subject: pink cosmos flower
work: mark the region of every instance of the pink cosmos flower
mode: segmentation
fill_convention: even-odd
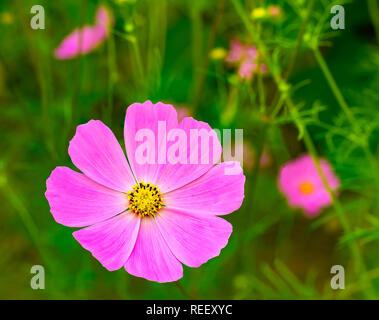
[[[189,132],[197,129],[208,134],[215,133],[208,124],[186,117],[178,124],[176,111],[173,106],[161,103],[153,104],[147,100],[144,104],[135,103],[128,107],[125,120],[124,135],[127,159],[120,145],[111,130],[100,121],[92,120],[78,127],[75,135],[70,142],[68,152],[74,165],[84,173],[76,172],[67,167],[58,167],[53,170],[47,181],[46,197],[50,205],[52,215],[57,222],[70,227],[85,227],[73,233],[74,238],[110,271],[116,270],[122,267],[132,275],[159,282],[167,282],[174,281],[182,277],[182,263],[191,267],[198,267],[210,259],[219,255],[221,249],[225,247],[232,231],[231,223],[216,216],[228,214],[238,209],[243,201],[245,177],[238,162],[224,162],[216,164],[221,155],[222,149],[218,139],[209,148],[206,157],[200,148],[190,148],[193,137]],[[171,164],[167,162],[160,164],[159,155],[179,142],[164,139],[165,135],[160,132],[162,120],[166,125],[167,133],[180,129],[186,133],[186,139],[178,144],[187,151],[184,163]],[[137,138],[141,130],[150,129],[157,138],[147,151],[153,153],[152,160],[142,165],[137,155],[144,142]],[[236,174],[225,174],[230,166],[237,166]],[[206,159],[213,159],[208,161],[193,161]]]
[[[81,28],[76,29],[69,35],[65,38],[55,51],[54,54],[57,59],[70,59],[76,57],[81,54],[87,54],[95,49],[107,38],[109,34],[110,26],[112,25],[113,19],[112,13],[105,8],[104,6],[100,6],[98,9],[96,14],[95,25],[92,26],[88,25]]]
[[[237,40],[232,40],[230,45],[231,47],[229,54],[226,59],[227,62],[235,64],[238,66],[238,75],[244,79],[251,80],[253,74],[258,72],[265,73],[267,72],[267,67],[262,62],[260,70],[258,70],[258,63],[259,55],[257,51],[256,47],[243,44]]]
[[[289,205],[293,207],[299,207],[304,209],[307,216],[312,217],[316,216],[320,212],[323,207],[328,206],[332,203],[332,199],[329,193],[325,188],[312,158],[310,155],[306,154],[298,158],[285,164],[282,168],[279,175],[279,187],[281,191],[287,198]],[[325,159],[320,161],[321,168],[327,180],[329,186],[332,190],[336,190],[340,184],[339,180],[335,175],[329,164]]]

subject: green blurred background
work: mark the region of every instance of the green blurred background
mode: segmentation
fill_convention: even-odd
[[[47,1],[15,0],[0,2],[0,119],[1,123],[0,184],[0,298],[5,299],[217,299],[366,299],[379,298],[379,206],[378,135],[379,119],[379,53],[378,48],[379,14],[377,1],[279,0],[275,1],[211,0],[181,0]],[[243,128],[246,145],[244,167],[246,178],[245,199],[241,209],[225,218],[233,224],[234,230],[227,246],[218,256],[195,270],[184,266],[184,276],[179,283],[160,284],[131,276],[123,270],[109,272],[72,238],[73,229],[57,224],[50,213],[48,202],[44,196],[46,180],[54,167],[64,165],[74,168],[66,152],[77,125],[98,118],[110,126],[122,144],[124,118],[127,105],[148,100],[166,102],[185,109],[197,119],[208,122],[215,128]],[[308,150],[311,144],[318,154],[331,162],[342,183],[337,206],[327,207],[316,219],[309,219],[299,210],[290,209],[277,187],[277,173],[282,164]],[[57,61],[52,53],[65,36],[78,26],[92,24],[98,4],[105,4],[114,12],[115,24],[110,37],[94,52],[71,60]],[[256,75],[251,82],[241,81],[236,77],[234,68],[212,55],[214,48],[229,50],[229,41],[235,38],[258,47],[270,71],[264,76]],[[342,3],[345,9],[345,30],[333,31],[330,26],[330,6]],[[332,290],[330,268],[337,264],[345,266],[346,290]],[[45,290],[32,290],[30,285],[32,265],[43,265],[46,271]],[[37,3],[45,8],[45,30],[34,30],[30,27],[31,7]],[[267,8],[269,4],[281,7],[281,18],[254,19],[251,14],[254,8]],[[271,159],[266,166],[256,165],[264,151]]]

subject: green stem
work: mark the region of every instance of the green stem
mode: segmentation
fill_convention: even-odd
[[[31,239],[40,255],[42,259],[42,265],[47,267],[47,271],[51,274],[56,269],[54,264],[51,262],[52,260],[46,252],[44,248],[44,245],[42,240],[41,233],[36,226],[30,213],[25,206],[23,202],[18,195],[9,184],[6,179],[5,182],[1,186],[2,191],[5,197],[7,197],[11,206],[12,206],[19,216],[27,231]],[[53,288],[50,293],[54,294],[58,299],[63,299],[63,296],[55,290]],[[52,277],[52,281],[51,288],[55,287],[54,286],[59,280]]]
[[[285,100],[288,106],[291,113],[296,120],[295,121],[300,131],[303,132],[303,139],[306,147],[308,151],[312,157],[318,173],[322,181],[324,187],[330,195],[332,199],[333,206],[335,210],[343,228],[345,234],[351,233],[352,229],[346,216],[341,204],[339,200],[336,196],[335,191],[330,187],[326,177],[321,167],[317,152],[309,133],[306,127],[301,120],[295,107],[291,99],[289,97]],[[368,286],[369,290],[366,297],[371,298],[375,297],[375,295],[371,282],[369,284],[369,280],[366,276],[366,272],[367,270],[362,256],[358,246],[356,242],[350,242],[349,245],[351,251],[355,262],[354,266],[356,275],[361,275],[363,282]]]
[[[281,76],[279,72],[275,72],[273,77],[278,88],[281,91],[281,95],[286,103],[294,120],[299,131],[303,133],[303,140],[308,151],[311,155],[315,163],[316,168],[324,185],[325,188],[329,193],[333,201],[332,202],[345,233],[349,233],[351,229],[347,218],[339,201],[334,192],[330,187],[322,170],[320,164],[315,147],[308,131],[298,114],[298,112],[293,103],[289,95],[291,93],[287,90],[283,90],[283,88],[289,87]],[[265,58],[265,62],[270,70],[274,70],[272,62],[266,53],[266,49],[263,43],[253,28],[239,0],[232,0],[234,6],[237,12],[240,16],[247,29],[255,43],[259,52],[261,52]],[[349,245],[349,246],[354,258],[356,275],[363,277],[363,281],[368,285],[370,289],[367,293],[368,297],[374,297],[374,294],[371,282],[365,277],[366,269],[359,248],[355,241]],[[349,112],[351,110],[347,108]]]
[[[234,120],[238,107],[239,95],[240,91],[238,87],[232,87],[229,92],[228,98],[227,99],[227,103],[221,114],[220,119],[221,124],[225,126],[229,126]]]
[[[279,99],[270,116],[271,119],[275,119],[277,115],[280,111],[282,106],[283,106],[284,102],[284,98],[281,94],[279,98]]]
[[[178,281],[173,282],[183,296],[188,299],[190,300],[194,299],[185,289],[182,284]]]
[[[147,61],[146,66],[146,72],[148,91],[149,93],[158,91],[161,85],[162,70],[165,53],[167,33],[167,0],[162,0],[160,1],[150,1],[148,12],[149,22],[147,50],[146,57]]]
[[[135,60],[135,64],[137,68],[137,73],[135,76],[135,80],[143,89],[145,95],[146,92],[147,85],[145,82],[145,71],[142,62],[140,49],[139,48],[138,39],[136,35],[128,35],[115,29],[111,29],[111,33],[122,38],[130,43],[131,47],[132,47],[133,53]]]
[[[313,50],[316,59],[334,95],[343,111],[346,115],[349,121],[354,128],[357,134],[361,131],[357,124],[356,120],[352,112],[348,106],[340,90],[329,69],[325,61],[318,48],[319,47],[314,47]]]
[[[331,90],[339,104],[353,128],[354,134],[361,139],[364,135],[353,113],[350,109],[343,96],[334,78],[331,73],[329,68],[325,60],[320,52],[318,47],[314,47],[313,50],[316,59],[329,85]],[[379,170],[375,157],[373,156],[366,140],[362,140],[360,145],[372,169],[377,189],[379,192],[379,178],[378,174]]]
[[[258,72],[258,86],[259,98],[260,112],[263,114],[265,114],[266,110],[266,106],[265,91],[263,83],[263,78],[261,72]],[[261,68],[261,63],[259,63],[258,66],[258,70],[262,69]]]
[[[135,40],[136,41],[131,41],[132,46],[134,54],[136,60],[137,70],[140,77],[140,81],[138,82],[143,82],[144,80],[144,70],[143,68],[139,45],[136,37]]]
[[[206,79],[206,72],[203,70],[208,70],[209,64],[210,63],[209,54],[214,45],[214,43],[219,25],[223,14],[225,4],[225,0],[219,0],[218,7],[215,19],[214,19],[208,40],[206,50],[204,54],[204,58],[201,66],[203,71],[199,74],[199,78],[194,77],[195,81],[194,82],[194,92],[193,97],[192,107],[195,112],[200,102],[203,91],[203,87]],[[195,67],[199,65],[199,63],[193,65],[195,71]],[[193,61],[194,64],[197,61]]]
[[[55,144],[52,133],[51,121],[48,108],[49,104],[48,86],[48,82],[45,77],[48,76],[44,74],[42,60],[47,69],[49,62],[49,57],[45,56],[40,57],[39,52],[36,48],[36,44],[38,44],[39,38],[32,34],[32,30],[27,24],[23,23],[26,20],[23,20],[24,16],[24,8],[20,1],[15,1],[14,3],[17,14],[20,18],[22,22],[23,31],[28,44],[29,49],[30,61],[35,73],[38,80],[40,90],[41,112],[41,117],[44,124],[43,126],[45,143],[52,160],[55,161],[57,158],[57,154]]]
[[[305,32],[314,8],[315,0],[310,0],[312,1],[309,1],[307,12],[305,17],[300,27],[295,47],[292,54],[290,58],[290,60],[285,71],[284,70],[283,79],[286,80],[288,79],[295,65],[301,46],[303,42],[304,34]],[[279,95],[280,93],[281,92],[277,91],[274,97],[272,105],[276,105],[279,99]]]
[[[198,88],[199,78],[199,74],[198,67],[203,58],[204,53],[203,50],[203,27],[202,18],[200,10],[196,4],[195,6],[193,2],[190,7],[191,28],[192,54],[192,69],[193,73],[192,77],[193,77],[194,88]],[[207,59],[207,57],[204,58]],[[200,71],[203,72],[203,70]]]
[[[107,116],[106,115],[105,119],[108,119],[108,124],[111,125],[112,119],[113,105],[113,101],[114,87],[117,80],[117,75],[116,58],[114,37],[111,33],[110,36],[108,40],[108,48],[107,46],[108,52],[108,106],[108,111],[106,112]]]
[[[263,83],[263,77],[261,71],[262,62],[261,59],[259,59],[257,69],[258,69],[257,80],[258,89],[259,97],[260,112],[263,114],[265,114],[266,110],[266,102],[265,91]],[[261,31],[261,26],[259,23],[257,26],[257,31],[260,35]]]
[[[284,73],[283,77],[286,81],[287,80],[291,73],[295,64],[301,46],[303,41],[305,31],[313,11],[315,0],[310,0],[308,6],[306,15],[303,21],[299,30],[295,47],[289,62],[287,68]]]

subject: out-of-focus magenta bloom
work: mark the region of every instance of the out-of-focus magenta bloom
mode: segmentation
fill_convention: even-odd
[[[230,45],[230,49],[229,54],[226,59],[229,62],[238,62],[244,57],[246,50],[245,46],[239,41],[237,40],[231,40]]]
[[[272,157],[267,148],[265,147],[264,147],[260,160],[260,167],[262,168],[266,168],[270,166],[273,161]]]
[[[65,38],[55,51],[54,54],[57,59],[70,59],[82,54],[86,54],[92,51],[98,47],[108,37],[109,33],[113,20],[113,16],[111,12],[106,8],[104,6],[100,6],[97,11],[95,21],[95,25],[89,25],[79,28],[75,29],[72,33]]]
[[[247,169],[247,171],[249,171],[253,169],[254,165],[254,157],[255,151],[249,142],[243,142],[243,167]]]
[[[112,24],[113,22],[113,15],[107,8],[103,6],[99,6],[99,7],[96,13],[95,22],[96,25],[101,25],[108,29]]]
[[[129,274],[159,282],[170,282],[181,278],[183,272],[182,263],[191,267],[198,267],[210,259],[219,255],[221,249],[225,247],[232,231],[232,224],[216,216],[228,214],[238,209],[243,201],[245,177],[238,162],[224,162],[216,164],[221,155],[222,150],[221,145],[217,139],[209,147],[209,161],[193,161],[205,159],[199,148],[191,148],[190,143],[193,130],[216,134],[207,123],[197,121],[192,118],[185,118],[178,124],[177,113],[173,106],[161,103],[153,104],[147,100],[144,104],[136,103],[129,107],[126,114],[124,132],[127,160],[121,147],[111,130],[100,121],[92,120],[78,127],[75,135],[70,142],[68,152],[73,162],[83,173],[76,172],[67,167],[58,167],[54,169],[47,181],[46,197],[50,205],[52,215],[57,222],[70,227],[86,227],[72,233],[75,239],[97,259],[106,268],[111,271],[124,267]],[[187,152],[184,160],[174,164],[167,161],[158,160],[163,151],[167,156],[169,150],[177,141],[167,142],[160,126],[163,122],[168,136],[180,130],[185,133],[185,142],[180,144]],[[147,130],[155,137],[147,152],[155,155],[146,163],[141,164],[137,155],[142,142],[137,136]],[[232,174],[226,170],[231,167],[239,169]]]
[[[177,104],[174,102],[169,100],[164,102],[165,103],[170,105],[174,105],[175,103],[175,107],[178,117],[178,122],[181,122],[184,118],[188,117],[192,117],[192,111],[190,107],[185,104]]]
[[[188,108],[184,107],[180,107],[176,109],[177,111],[178,116],[178,120],[179,122],[183,120],[185,118],[190,116],[190,112],[189,112]]]
[[[230,49],[229,55],[227,56],[226,61],[233,64],[237,65],[238,69],[238,75],[244,79],[251,80],[253,74],[260,72],[263,73],[267,73],[267,67],[261,62],[259,71],[259,55],[257,51],[256,47],[243,44],[237,40],[231,40]]]
[[[274,18],[278,18],[280,17],[282,13],[281,8],[277,5],[269,5],[267,9],[268,15]]]
[[[286,197],[290,206],[303,208],[308,217],[313,217],[320,213],[322,208],[328,206],[332,203],[332,199],[329,193],[325,188],[321,178],[318,173],[316,166],[311,156],[306,154],[298,158],[285,164],[282,168],[279,175],[279,187],[281,191]],[[321,160],[320,163],[322,171],[326,178],[329,186],[332,190],[336,190],[340,184],[339,180],[334,173],[329,163],[325,160]]]
[[[248,142],[244,140],[243,145],[243,167],[247,169],[247,171],[250,171],[255,167],[256,163],[257,153],[253,146]],[[259,167],[263,169],[267,168],[271,165],[273,160],[271,155],[268,151],[267,147],[264,147],[259,162]]]

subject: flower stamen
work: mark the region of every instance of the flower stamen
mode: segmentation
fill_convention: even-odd
[[[140,215],[141,217],[146,216],[155,216],[156,214],[164,205],[162,194],[157,186],[149,183],[140,182],[133,186],[133,191],[129,191],[127,194],[129,203],[129,209],[133,212]]]
[[[313,184],[312,184],[308,182],[305,182],[301,183],[299,188],[301,193],[305,194],[303,195],[308,195],[313,193],[314,189]]]

